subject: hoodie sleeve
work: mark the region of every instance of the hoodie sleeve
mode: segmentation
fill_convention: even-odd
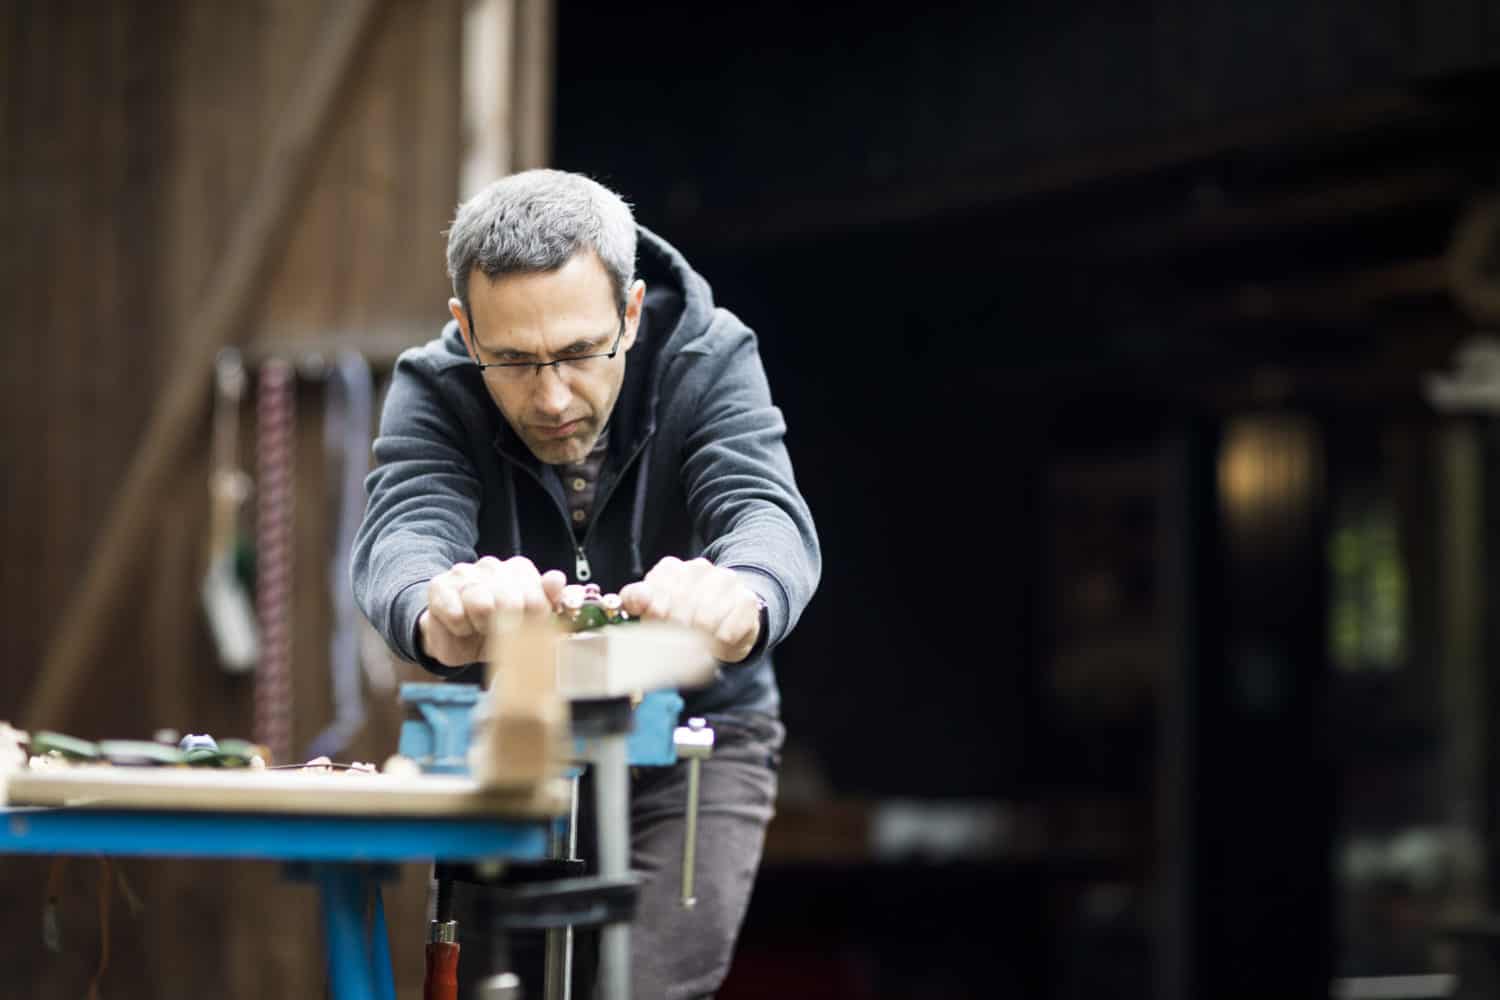
[[[716,565],[735,569],[765,602],[763,634],[747,663],[774,647],[791,631],[816,589],[821,570],[820,547],[810,511],[798,489],[784,440],[787,428],[782,412],[774,405],[753,332],[721,311],[703,342],[708,351],[686,361],[684,398],[691,401],[683,447],[683,485],[696,533],[707,543],[702,555]]]
[[[453,672],[418,651],[416,632],[417,620],[426,606],[426,582],[458,562],[475,560],[481,487],[472,460],[462,447],[463,431],[458,416],[445,401],[437,383],[439,376],[412,351],[398,361],[382,412],[379,434],[374,444],[375,468],[366,479],[367,507],[355,541],[351,572],[355,601],[394,652],[437,673]]]

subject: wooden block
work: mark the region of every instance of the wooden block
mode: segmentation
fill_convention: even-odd
[[[489,684],[481,703],[476,707],[469,756],[471,774],[482,786],[513,785],[540,782],[560,774],[564,763],[569,721],[567,704],[558,693],[556,667],[557,649],[564,632],[551,616],[509,616],[499,622],[489,648]]]
[[[665,623],[643,622],[599,628],[567,636],[559,645],[557,656],[557,687],[563,698],[595,698],[631,695],[664,688],[693,688],[712,682],[717,672],[717,662],[710,653],[708,639],[697,631]]]

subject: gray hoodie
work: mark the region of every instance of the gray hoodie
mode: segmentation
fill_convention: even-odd
[[[553,468],[534,458],[490,399],[452,321],[436,339],[399,356],[374,448],[377,466],[367,479],[368,504],[354,547],[352,578],[357,604],[398,655],[454,679],[479,681],[477,666],[449,669],[418,652],[416,629],[429,579],[461,561],[525,554],[543,571],[561,569],[574,581],[583,569],[607,593],[634,582],[664,556],[699,557],[736,570],[766,604],[761,639],[745,662],[724,667],[710,688],[684,693],[687,713],[778,712],[779,698],[770,653],[795,624],[816,588],[821,568],[818,538],[784,445],[785,419],[773,404],[754,333],[732,314],[714,305],[710,287],[670,245],[644,228],[639,229],[638,274],[647,284],[645,311],[635,345],[627,354],[624,384],[609,423],[608,445],[590,525],[581,543],[575,541],[562,484]]]

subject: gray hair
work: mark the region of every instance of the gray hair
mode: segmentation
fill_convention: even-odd
[[[534,169],[499,178],[460,205],[448,233],[447,264],[454,292],[466,311],[469,307],[469,278],[476,267],[488,277],[517,273],[532,273],[556,270],[581,251],[592,250],[599,256],[614,286],[618,307],[623,312],[634,276],[637,234],[631,209],[619,195],[584,175],[549,169]]]

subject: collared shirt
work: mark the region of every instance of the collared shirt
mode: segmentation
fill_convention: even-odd
[[[568,502],[569,514],[575,537],[582,539],[590,522],[600,473],[607,449],[608,429],[606,428],[601,434],[588,455],[580,463],[563,463],[555,466]]]

